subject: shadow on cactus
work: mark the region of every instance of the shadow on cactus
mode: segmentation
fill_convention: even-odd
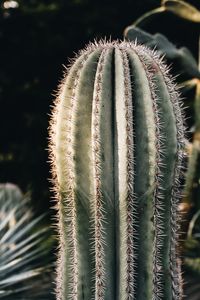
[[[179,92],[166,66],[158,54],[143,46],[129,42],[101,42],[90,45],[81,52],[69,69],[67,75],[62,81],[52,116],[50,130],[50,156],[52,163],[53,180],[57,202],[60,249],[58,256],[57,279],[57,300],[82,299],[109,300],[113,299],[160,300],[182,299],[181,265],[178,245],[180,221],[179,205],[181,194],[180,178],[182,174],[182,166],[184,143],[184,127]]]
[[[44,216],[35,217],[30,207],[30,200],[28,196],[24,196],[18,187],[12,184],[1,184],[0,187],[0,299],[5,300],[13,299],[28,300],[45,300],[53,299],[52,292],[52,273],[53,269],[52,265],[51,250],[53,244],[49,229],[44,224]]]

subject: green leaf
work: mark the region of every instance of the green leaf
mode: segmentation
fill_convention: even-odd
[[[167,11],[171,12],[179,17],[196,23],[200,23],[200,11],[192,5],[180,0],[164,0],[163,2],[162,0],[162,5],[165,9]]]
[[[126,40],[135,41],[136,39],[138,43],[144,44],[150,48],[155,49],[159,52],[161,56],[164,55],[166,60],[167,60],[168,64],[172,64],[174,74],[179,74],[181,79],[185,81],[194,78],[200,78],[200,73],[198,69],[198,65],[197,62],[190,51],[185,47],[181,47],[179,48],[170,41],[163,35],[159,33],[153,35],[137,27],[133,26],[128,26],[125,31],[125,36]]]

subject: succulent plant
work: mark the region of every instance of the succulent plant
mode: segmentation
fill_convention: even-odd
[[[52,265],[51,252],[52,239],[50,237],[50,230],[43,224],[42,219],[44,216],[35,217],[30,207],[30,198],[24,196],[19,188],[15,185],[9,183],[0,185],[0,299],[5,300],[15,299],[18,300],[48,300],[53,299],[52,290],[52,277],[51,273],[53,269]]]
[[[180,213],[179,208],[181,190],[180,181],[182,174],[182,166],[184,142],[184,127],[179,93],[167,67],[156,52],[135,43],[127,42],[95,42],[79,53],[69,68],[60,86],[50,122],[50,157],[52,165],[52,179],[55,192],[60,248],[58,256],[57,279],[57,300],[109,300],[114,299],[125,300],[174,299],[178,300],[182,298],[181,265],[178,246]]]

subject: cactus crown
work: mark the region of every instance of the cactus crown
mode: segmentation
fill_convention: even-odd
[[[57,300],[78,300],[87,299],[106,300],[117,299],[122,300],[139,299],[182,299],[182,285],[180,265],[178,254],[179,218],[178,206],[180,199],[180,178],[183,154],[184,136],[184,128],[179,94],[167,67],[157,53],[135,43],[115,41],[90,44],[85,50],[80,52],[70,67],[60,86],[50,122],[50,157],[52,165],[53,182],[57,201],[56,208],[58,212],[58,225],[60,240],[60,249],[58,257],[57,280]]]

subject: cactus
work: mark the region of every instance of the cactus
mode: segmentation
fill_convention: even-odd
[[[179,93],[167,67],[156,52],[132,42],[95,42],[79,53],[68,70],[60,86],[50,122],[50,158],[52,166],[52,179],[55,193],[60,245],[58,258],[56,294],[58,300],[115,300],[182,299],[182,287],[181,268],[178,245],[180,216],[178,207],[180,200],[180,180],[182,165],[184,141],[184,128]]]

